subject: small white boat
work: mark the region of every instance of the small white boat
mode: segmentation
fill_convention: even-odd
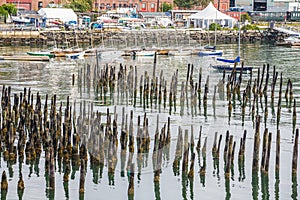
[[[298,36],[290,36],[284,39],[285,42],[293,44],[294,43],[300,43],[300,37]]]
[[[223,50],[204,50],[202,51],[201,51],[197,54],[200,56],[222,56],[223,52]]]
[[[65,54],[66,58],[71,59],[83,59],[85,54],[85,51],[80,52],[76,53]]]
[[[211,64],[210,67],[211,67],[222,72],[224,71],[228,71],[231,72],[234,70],[237,72],[241,72],[245,73],[249,72],[253,70],[253,67],[251,66],[245,66],[241,63],[240,56],[238,56],[234,59],[229,59],[221,57],[217,58],[219,57],[216,58],[216,62],[215,64]]]
[[[243,71],[241,72],[245,73],[250,72],[254,69],[253,68],[252,66],[243,66],[239,63],[235,65],[236,64],[230,64],[218,63],[216,64],[210,64],[210,68],[211,67],[214,69],[218,70],[222,72],[225,71],[232,72],[234,70],[237,72]]]
[[[12,21],[15,23],[20,23],[18,24],[23,23],[30,23],[30,18],[29,17],[19,16],[11,16]]]
[[[144,50],[140,51],[134,51],[133,55],[134,53],[134,56],[154,56],[156,51],[148,50],[150,51]]]
[[[50,58],[54,58],[55,56],[55,54],[54,54],[49,51],[37,51],[35,52],[27,52],[28,55],[35,56],[48,56]]]
[[[185,50],[181,50],[177,51],[169,51],[168,55],[171,56],[190,56],[192,53],[193,52],[189,50],[183,51]]]

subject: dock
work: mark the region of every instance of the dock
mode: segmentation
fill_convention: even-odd
[[[50,58],[47,56],[35,56],[19,55],[3,55],[5,56],[0,56],[0,60],[4,60],[17,61],[43,61],[47,62],[45,61],[50,61]]]
[[[286,27],[274,27],[273,29],[279,32],[285,33],[286,34],[295,36],[299,36],[300,34],[299,32],[291,29],[292,28]]]

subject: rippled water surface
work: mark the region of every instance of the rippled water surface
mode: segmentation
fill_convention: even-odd
[[[233,104],[233,109],[230,118],[226,96],[226,85],[224,93],[216,92],[215,107],[213,104],[214,88],[224,75],[208,67],[213,62],[213,58],[193,56],[179,57],[158,56],[155,76],[159,77],[162,71],[167,84],[168,92],[173,74],[178,70],[177,103],[176,110],[170,109],[168,100],[166,108],[162,105],[149,105],[144,107],[138,90],[136,106],[133,106],[133,99],[129,97],[121,100],[115,92],[113,100],[107,94],[107,102],[97,94],[93,85],[89,86],[86,76],[87,66],[90,65],[92,70],[97,65],[95,57],[90,57],[83,60],[73,61],[63,60],[53,60],[49,63],[15,62],[0,62],[0,85],[11,86],[12,94],[18,94],[26,88],[30,88],[35,97],[38,91],[44,104],[46,93],[50,97],[57,94],[57,101],[66,105],[67,96],[79,116],[80,104],[85,102],[88,111],[93,103],[93,111],[99,111],[104,114],[102,122],[106,122],[105,114],[108,107],[112,114],[116,109],[118,126],[118,137],[120,137],[123,107],[128,115],[128,127],[131,109],[133,113],[134,134],[136,137],[138,116],[143,117],[146,112],[149,121],[150,149],[149,154],[143,155],[145,161],[139,165],[137,152],[133,154],[132,162],[135,166],[134,177],[134,196],[128,196],[130,169],[126,167],[129,158],[128,149],[126,156],[122,158],[120,143],[117,149],[117,161],[114,173],[109,173],[108,166],[109,159],[105,159],[103,168],[92,168],[89,159],[87,165],[84,194],[79,197],[79,183],[80,171],[72,167],[69,183],[63,185],[64,165],[56,161],[55,182],[55,191],[53,196],[49,195],[47,180],[45,176],[45,155],[43,151],[39,162],[9,164],[1,158],[1,173],[4,169],[8,176],[8,188],[7,199],[18,199],[17,190],[18,175],[21,168],[25,185],[23,199],[76,199],[80,198],[91,199],[228,199],[298,199],[299,184],[300,180],[299,175],[292,179],[292,158],[294,138],[292,122],[292,108],[289,107],[284,95],[288,79],[292,80],[293,88],[293,96],[296,100],[297,110],[299,106],[300,88],[300,49],[286,48],[265,44],[242,44],[241,53],[246,65],[254,66],[252,81],[257,77],[258,68],[262,68],[263,64],[270,64],[270,75],[274,65],[283,78],[283,94],[280,125],[281,137],[281,150],[280,173],[275,178],[276,127],[276,114],[272,113],[270,105],[268,109],[268,117],[264,123],[264,111],[260,107],[258,113],[263,117],[260,128],[261,140],[261,145],[263,133],[266,127],[272,134],[272,140],[270,156],[269,177],[262,176],[259,171],[256,175],[252,173],[252,164],[255,124],[252,119],[250,106],[246,106],[246,113],[244,123],[242,119],[241,102],[237,99]],[[179,126],[191,136],[192,128],[196,145],[200,128],[202,126],[201,149],[207,137],[206,158],[206,170],[204,175],[199,173],[204,164],[202,155],[195,153],[194,178],[187,178],[181,173],[174,175],[173,167]],[[198,82],[200,69],[202,70],[201,91],[201,98],[203,98],[205,82],[209,76],[207,109],[206,113],[201,99],[201,107],[192,108],[185,103],[183,112],[180,107],[180,95],[182,82],[186,82],[187,68],[188,63],[194,66],[193,77],[194,82]],[[171,123],[171,140],[169,148],[164,149],[160,173],[160,178],[158,182],[154,181],[152,157],[157,118],[159,114],[159,130],[167,123],[169,116]],[[153,71],[153,57],[137,58],[123,57],[114,61],[108,60],[118,71],[120,63],[127,67],[128,73],[131,66],[136,66],[139,86],[141,76],[147,71],[151,79]],[[223,153],[227,129],[233,135],[233,139],[236,143],[234,155],[234,164],[231,170],[230,177],[225,179]],[[244,170],[238,167],[238,153],[240,141],[245,129],[247,133]],[[223,136],[220,151],[219,168],[215,165],[212,153],[215,132]],[[237,44],[223,44],[218,47],[224,50],[226,56],[230,58],[237,55]],[[1,52],[23,53],[30,49],[26,47],[8,50],[3,48]],[[277,112],[277,107],[279,88],[279,76],[275,90],[275,113]],[[244,74],[241,90],[245,89],[247,82],[250,78],[250,74]],[[107,58],[103,58],[98,61],[99,67],[103,69]],[[125,159],[125,168],[121,166],[122,159]],[[299,120],[296,120],[296,128],[299,128]],[[268,92],[272,89],[269,81]],[[72,81],[73,74],[75,79],[73,86]],[[259,154],[261,159],[261,146]]]

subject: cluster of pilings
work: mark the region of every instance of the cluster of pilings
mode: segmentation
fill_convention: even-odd
[[[250,116],[254,125],[255,121],[255,116],[261,114],[265,125],[270,117],[276,118],[277,128],[280,123],[283,92],[283,82],[282,73],[277,72],[275,66],[271,67],[267,65],[257,69],[257,77],[253,78],[253,70],[245,77],[244,73],[234,71],[230,74],[223,73],[223,77],[214,87],[213,94],[209,96],[209,74],[204,80],[201,67],[196,74],[193,64],[188,64],[187,69],[186,80],[179,83],[178,78],[178,70],[175,70],[171,77],[165,77],[162,69],[158,74],[156,71],[156,55],[155,55],[152,68],[152,76],[147,70],[142,73],[138,72],[137,66],[126,66],[121,63],[119,67],[106,64],[102,67],[98,62],[93,66],[89,65],[78,72],[78,87],[82,94],[82,88],[88,88],[88,94],[93,89],[95,97],[103,104],[124,105],[131,105],[134,107],[139,107],[148,108],[167,111],[170,115],[179,111],[180,116],[187,115],[195,116],[200,115],[207,117],[208,101],[211,101],[213,116],[216,116],[216,99],[218,93],[219,99],[228,101],[228,123],[230,123],[233,110],[240,111],[242,118],[242,124],[244,127],[245,116]],[[292,116],[293,132],[295,131],[296,125],[296,100],[293,95],[292,81],[288,79],[284,96],[286,104],[285,107],[292,111]],[[277,112],[276,109],[275,100],[277,100]],[[278,95],[274,96],[277,89]],[[275,86],[279,83],[279,88]]]
[[[58,165],[58,171],[61,171],[61,162],[63,162],[65,176],[64,181],[68,182],[68,174],[71,168],[70,163],[71,159],[73,165],[81,167],[84,172],[87,159],[87,153],[85,144],[80,142],[81,141],[78,135],[72,125],[72,110],[68,100],[63,117],[63,109],[62,104],[57,105],[56,96],[52,96],[50,106],[48,103],[48,96],[46,96],[43,107],[41,97],[38,92],[34,103],[34,94],[32,94],[30,89],[25,88],[23,92],[13,95],[13,102],[11,99],[11,88],[3,86],[1,101],[2,116],[1,117],[1,139],[3,159],[12,165],[18,161],[20,163],[18,189],[19,198],[22,199],[24,188],[24,182],[22,178],[22,164],[24,160],[26,164],[33,165],[37,171],[41,155],[45,154],[45,174],[47,191],[49,196],[54,196],[55,186],[55,180],[56,166]],[[1,191],[2,198],[5,198],[8,187],[6,174],[3,170],[1,186]],[[84,173],[83,178],[80,178],[80,182],[84,182]],[[81,190],[84,186],[80,185]],[[36,171],[37,175],[40,172]]]
[[[22,177],[22,162],[32,166],[38,172],[41,155],[45,155],[44,163],[47,197],[54,198],[55,193],[57,172],[63,173],[63,183],[66,197],[69,198],[69,176],[74,179],[76,171],[80,173],[78,190],[80,198],[84,197],[87,166],[90,165],[93,175],[93,182],[98,183],[98,178],[102,176],[103,170],[106,166],[110,185],[115,185],[115,177],[118,160],[120,157],[120,176],[124,177],[127,173],[128,181],[128,198],[133,200],[135,189],[134,185],[135,173],[139,181],[143,172],[150,162],[148,158],[152,151],[152,170],[156,198],[160,198],[159,182],[163,169],[163,159],[170,160],[170,154],[174,156],[172,168],[175,176],[181,175],[183,191],[187,191],[188,184],[193,191],[195,161],[197,157],[201,183],[205,185],[208,134],[204,135],[200,125],[198,138],[193,135],[195,127],[191,127],[190,131],[179,126],[177,135],[171,128],[171,118],[179,111],[179,115],[197,115],[202,112],[207,118],[207,109],[211,105],[215,111],[216,101],[216,91],[223,95],[224,101],[228,102],[228,124],[232,114],[232,109],[241,110],[243,126],[246,114],[252,116],[254,134],[252,159],[253,187],[256,187],[257,175],[260,168],[264,182],[268,179],[272,136],[267,127],[268,112],[271,108],[271,114],[276,116],[277,131],[276,140],[276,177],[279,177],[280,165],[280,121],[281,115],[283,78],[281,73],[279,79],[279,90],[275,90],[279,73],[268,65],[258,68],[255,79],[252,73],[245,77],[242,72],[237,73],[234,69],[230,75],[223,72],[223,76],[215,86],[213,95],[209,97],[209,76],[203,81],[201,68],[195,76],[195,70],[192,64],[187,66],[186,79],[180,84],[177,69],[171,78],[164,76],[164,72],[156,73],[156,58],[154,58],[152,76],[146,71],[138,78],[138,67],[120,65],[119,67],[107,65],[101,66],[98,61],[94,66],[88,65],[79,71],[77,76],[78,88],[80,93],[87,88],[94,91],[96,97],[105,105],[116,105],[113,112],[105,107],[106,112],[94,111],[94,103],[88,103],[84,101],[71,103],[68,96],[65,102],[58,102],[56,94],[48,101],[48,95],[43,99],[40,93],[34,94],[27,88],[18,94],[13,94],[10,87],[3,86],[1,97],[1,149],[4,161],[8,162],[10,166],[19,162],[20,166],[19,170],[18,195],[21,200],[26,184]],[[221,152],[222,140],[224,140],[223,156],[226,185],[226,192],[230,187],[230,178],[234,171],[234,164],[238,161],[240,179],[245,178],[245,157],[247,130],[240,135],[239,151],[235,150],[238,143],[228,129],[224,137],[215,133],[213,145],[211,149],[214,165],[214,170],[219,171],[219,156]],[[293,95],[292,81],[288,80],[286,89],[285,96],[287,109],[293,110],[291,118],[293,129],[294,146],[291,164],[293,180],[297,180],[298,144],[299,132],[296,128],[296,101]],[[125,105],[136,107],[156,109],[157,113],[156,131],[150,132],[149,123],[151,119],[145,114],[137,117],[133,110],[128,113],[122,108],[122,117],[118,115],[117,109],[119,104]],[[1,185],[1,197],[5,200],[9,187],[5,170],[3,170]],[[161,126],[159,118],[162,109],[168,110],[169,117],[166,123]],[[173,137],[177,139],[175,152],[170,152]],[[262,146],[260,133],[262,121],[265,126]],[[275,93],[278,93],[277,100],[277,113],[275,109]],[[72,79],[75,88],[75,74]],[[258,156],[261,148],[262,155]],[[234,159],[236,154],[239,159]]]
[[[156,73],[156,56],[153,62],[153,70],[152,79],[147,70],[138,77],[137,67],[120,65],[118,71],[116,66],[111,66],[107,65],[102,66],[96,65],[94,69],[90,68],[86,68],[86,72],[80,71],[79,75],[79,87],[82,87],[82,79],[87,73],[90,77],[85,81],[85,85],[93,85],[96,97],[101,100],[103,104],[112,103],[115,105],[131,105],[134,107],[138,107],[155,109],[159,113],[168,109],[169,115],[178,114],[182,116],[191,114],[194,116],[203,114],[207,117],[209,85],[209,75],[204,82],[202,79],[202,69],[199,69],[195,81],[194,69],[193,65],[188,64],[186,80],[179,84],[178,81],[178,69],[170,79],[170,83],[167,82],[168,78],[164,77],[164,72]],[[245,122],[245,116],[251,116],[252,121],[255,132],[254,137],[252,171],[257,172],[259,168],[259,156],[261,135],[260,134],[260,123],[263,122],[265,127],[263,137],[261,163],[260,169],[262,174],[268,177],[272,139],[272,134],[267,127],[271,112],[271,118],[275,120],[277,128],[276,137],[276,177],[279,177],[280,161],[280,130],[281,108],[283,106],[291,112],[291,118],[292,130],[294,141],[292,164],[293,178],[296,173],[298,152],[298,130],[296,130],[296,100],[293,95],[292,81],[288,79],[284,96],[286,105],[282,105],[283,94],[283,75],[277,71],[275,66],[263,65],[262,68],[258,68],[254,75],[251,71],[246,77],[243,72],[238,72],[234,70],[228,75],[224,70],[223,77],[215,86],[211,104],[215,117],[216,97],[217,91],[221,100],[227,101],[228,109],[228,123],[230,123],[233,110],[240,110],[242,123],[243,127]],[[193,132],[191,132],[191,142],[187,144],[188,139],[184,139],[183,145],[182,131],[180,127],[178,133],[175,157],[173,164],[174,175],[179,175],[180,161],[183,155],[182,173],[192,177],[193,172],[194,160],[195,155],[191,152],[190,156],[192,159],[189,173],[187,165],[189,156],[188,151],[194,152],[194,140]],[[237,143],[227,130],[223,155],[225,166],[225,176],[229,178],[233,170],[235,150]],[[241,170],[239,179],[243,179],[244,174],[245,144],[247,132],[246,130],[240,140],[238,155],[238,165]],[[205,175],[206,161],[206,139],[202,149],[202,162],[200,162],[201,130],[197,147],[199,163],[200,175]],[[219,155],[222,138],[221,134],[217,144],[217,132],[212,150],[215,166],[219,165]],[[159,179],[158,173],[156,173],[155,180]],[[189,133],[185,132],[185,137],[188,137]],[[276,99],[277,105],[274,104]],[[200,86],[204,83],[204,87]]]

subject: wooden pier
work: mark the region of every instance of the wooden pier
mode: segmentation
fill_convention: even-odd
[[[50,61],[50,58],[47,56],[38,56],[22,55],[6,55],[4,56],[0,56],[0,60],[4,60],[17,61]]]

